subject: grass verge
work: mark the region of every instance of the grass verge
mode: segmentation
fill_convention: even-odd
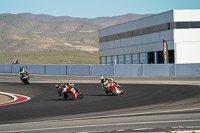
[[[70,51],[65,50],[67,51],[47,51],[29,52],[1,52],[0,55],[0,64],[11,64],[13,59],[18,59],[20,64],[99,64],[99,59],[98,52],[94,53],[92,53],[81,51]]]

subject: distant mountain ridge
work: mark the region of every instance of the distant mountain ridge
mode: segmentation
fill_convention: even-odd
[[[119,16],[105,17],[99,17],[91,19],[92,18],[81,18],[66,16],[58,16],[60,17],[43,14],[40,14],[36,15],[29,13],[20,13],[22,14],[17,14],[23,17],[25,17],[33,20],[42,21],[53,22],[70,21],[77,21],[75,20],[81,21],[85,21],[96,24],[101,26],[106,27],[122,23],[139,19],[145,17],[153,15],[151,14],[140,15],[138,14],[127,14]]]
[[[15,51],[19,52],[23,50],[33,51],[50,50],[59,50],[57,51],[68,49],[76,50],[80,50],[92,52],[98,51],[98,32],[97,32],[99,28],[106,27],[126,22],[138,19],[152,15],[152,14],[141,15],[137,14],[128,14],[119,16],[109,17],[100,17],[92,19],[88,18],[78,18],[67,16],[61,16],[59,17],[42,14],[37,15],[29,13],[23,13],[19,14],[0,14],[0,51]]]

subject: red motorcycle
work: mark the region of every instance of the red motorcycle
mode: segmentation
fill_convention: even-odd
[[[64,85],[66,86],[62,88],[63,97],[64,99],[68,99],[68,98],[72,100],[78,99],[82,99],[83,97],[82,93],[77,89],[73,86],[74,87],[70,86]]]
[[[106,90],[106,92],[110,93],[108,92],[110,92],[115,95],[122,95],[123,93],[123,91],[120,86],[115,84],[116,83],[107,82],[104,87]]]

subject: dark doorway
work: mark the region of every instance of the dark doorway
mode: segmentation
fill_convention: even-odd
[[[163,52],[164,51],[158,51],[157,54],[157,63],[159,64],[164,63]]]
[[[164,63],[163,52],[164,51],[158,51],[157,54],[157,63],[159,64]],[[170,50],[168,51],[169,57],[169,63],[174,63],[174,50]]]
[[[154,52],[148,52],[148,64],[155,64],[154,56]]]
[[[174,63],[174,50],[170,50],[168,51],[169,53],[169,63]]]

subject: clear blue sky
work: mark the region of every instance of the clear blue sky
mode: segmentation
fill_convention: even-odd
[[[3,13],[10,13],[15,14],[22,13],[45,14],[56,16],[63,16],[82,17],[93,18],[98,17],[111,16],[115,16],[122,15],[130,13],[143,14],[151,14],[151,13],[155,14],[174,9],[200,9],[200,0],[0,0],[0,14]]]

